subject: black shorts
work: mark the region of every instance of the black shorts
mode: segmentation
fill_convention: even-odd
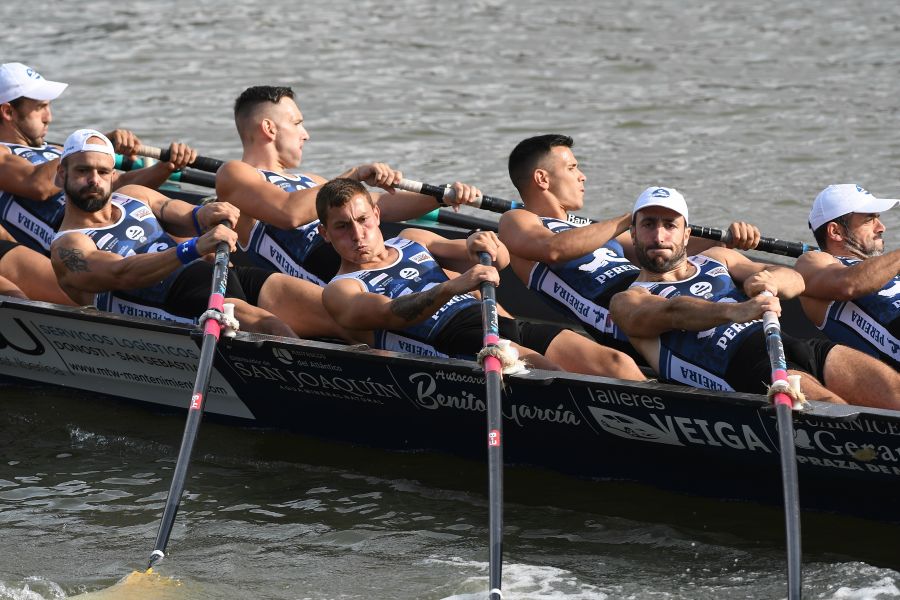
[[[483,329],[480,305],[466,308],[448,322],[436,336],[433,345],[438,351],[452,356],[465,355],[476,355],[483,346]],[[555,325],[532,323],[518,319],[512,319],[500,316],[498,322],[500,337],[511,341],[540,353],[544,354],[552,341],[564,329]]]
[[[766,344],[765,333],[761,330],[753,333],[741,346],[732,360],[725,375],[725,379],[736,391],[754,393],[766,393],[766,387],[771,381],[771,367]],[[824,366],[827,355],[836,344],[824,338],[798,338],[782,333],[782,341],[788,370],[807,372],[827,387],[824,377]]]
[[[19,242],[15,242],[6,240],[0,240],[0,260],[10,251],[20,246]]]
[[[341,264],[341,259],[330,243],[320,246],[311,252],[306,258],[302,266],[310,273],[327,283],[336,275]]]
[[[213,264],[202,260],[191,263],[179,274],[168,293],[163,308],[172,314],[190,318],[195,318],[207,310],[212,286]],[[229,270],[225,297],[243,300],[252,305],[257,305],[261,288],[267,279],[275,273],[260,268],[243,266],[232,266]]]

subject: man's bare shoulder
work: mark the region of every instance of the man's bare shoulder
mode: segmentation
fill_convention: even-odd
[[[524,208],[517,208],[503,213],[500,219],[501,224],[506,224],[514,226],[520,226],[524,224],[529,224],[540,223],[540,217],[536,213]]]
[[[323,301],[334,306],[346,306],[345,301],[349,298],[361,294],[365,291],[362,286],[360,281],[351,277],[342,277],[331,280],[323,289]]]
[[[828,252],[820,251],[810,251],[802,254],[796,261],[795,266],[798,270],[802,268],[820,268],[826,266],[838,264],[838,265],[845,266]]]
[[[117,194],[141,201],[145,204],[149,203],[151,199],[163,195],[156,191],[143,185],[135,184],[129,184],[113,190],[113,194]]]
[[[398,237],[409,240],[414,241],[426,246],[430,243],[436,240],[443,240],[448,239],[437,234],[424,229],[416,228],[406,228],[399,232]]]

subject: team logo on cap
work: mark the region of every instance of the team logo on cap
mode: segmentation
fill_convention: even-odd
[[[669,191],[663,188],[657,188],[652,191],[650,195],[651,197],[666,198],[670,197]]]

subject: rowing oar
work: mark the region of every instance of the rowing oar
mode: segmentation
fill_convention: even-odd
[[[797,258],[804,253],[819,248],[800,242],[786,241],[775,238],[761,237],[755,250]],[[453,199],[454,195],[453,189],[447,186],[440,186],[404,179],[396,187],[407,191],[411,191],[433,196],[441,202]],[[500,213],[525,206],[522,202],[488,196],[484,196],[469,206]],[[731,243],[731,232],[705,226],[691,225],[691,235],[727,243]],[[569,222],[580,225],[594,223],[593,218],[577,215],[569,215]]]
[[[205,323],[199,361],[185,428],[163,515],[158,532],[154,549],[149,558],[148,571],[152,569],[154,564],[165,557],[165,551],[172,529],[182,494],[187,474],[187,469],[198,433],[212,370],[216,346],[221,332],[221,325],[216,319],[208,318]],[[216,248],[214,268],[208,309],[223,312],[223,304],[227,285],[228,265],[230,250],[228,243],[223,241]]]
[[[203,159],[202,165],[209,166],[215,160],[220,166],[223,162],[204,157],[198,157],[190,167],[172,173],[168,179],[172,181],[207,187],[215,188],[215,176],[205,171],[209,169],[202,169],[197,165],[199,160]],[[129,171],[146,167],[141,159],[133,160],[121,154],[115,154],[115,168],[124,171]],[[164,156],[163,160],[168,161],[170,154],[170,149],[163,150],[153,147],[139,146],[137,154],[151,158],[157,158]],[[48,142],[49,144],[61,147],[65,144],[56,142]],[[146,149],[146,153],[139,152]]]
[[[437,199],[440,204],[445,204],[445,202],[455,198],[455,190],[448,185],[439,186],[420,182],[404,178],[398,183],[394,185],[395,188],[407,191],[429,195]],[[517,201],[512,201],[490,196],[483,195],[474,202],[467,205],[477,208],[494,212],[504,212],[518,208],[524,208],[524,203]]]
[[[490,353],[483,356],[483,366],[486,384],[488,447],[489,493],[489,600],[498,600],[502,598],[501,586],[502,576],[503,483],[502,422],[502,369],[500,359]],[[483,282],[481,286],[482,304],[483,344],[485,348],[496,348],[499,341],[499,331],[495,287],[491,282]],[[492,260],[488,252],[479,252],[479,262],[484,265],[491,265]]]
[[[170,174],[168,179],[171,181],[197,185],[206,187],[215,188],[215,175],[207,172],[188,167]],[[120,170],[127,171],[144,168],[146,166],[141,159],[132,160],[125,156],[116,153],[115,158],[115,167]]]
[[[786,241],[768,237],[761,237],[758,244],[754,250],[792,257],[796,258],[808,251],[818,250],[818,248],[801,242]],[[690,225],[692,235],[729,244],[733,241],[731,231],[696,225]],[[570,214],[568,219],[570,223],[581,225],[596,222],[588,217]]]
[[[790,396],[783,392],[775,392],[774,397],[781,454],[781,465],[785,514],[788,569],[788,582],[789,600],[799,600],[801,596],[802,575],[801,570],[801,544],[798,478],[795,452],[792,416],[793,402]],[[782,382],[787,383],[787,369],[778,317],[773,311],[765,311],[763,318],[767,349],[771,366],[771,383]],[[772,295],[769,291],[763,291],[763,295]]]
[[[225,161],[219,159],[202,156],[198,156],[188,166],[195,169],[212,173],[216,173]],[[168,161],[170,158],[170,148],[163,149],[151,146],[141,145],[135,150],[135,154],[156,159],[162,161]]]

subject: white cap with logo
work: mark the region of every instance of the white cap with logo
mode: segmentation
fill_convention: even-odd
[[[857,184],[836,184],[827,187],[816,196],[809,218],[809,226],[814,231],[824,224],[849,213],[861,213],[865,214],[880,213],[891,209],[898,203],[898,199],[879,199]]]
[[[0,65],[0,103],[6,103],[22,97],[43,101],[55,100],[67,88],[69,84],[46,80],[33,69],[21,63],[14,62]]]
[[[632,216],[644,208],[652,206],[657,206],[666,208],[676,212],[684,217],[686,224],[689,220],[687,204],[682,194],[673,188],[655,186],[645,189],[637,199],[632,211]]]
[[[91,129],[79,129],[69,135],[65,142],[63,152],[60,158],[64,158],[72,154],[82,152],[100,152],[115,157],[114,147],[108,138],[101,132]],[[89,143],[90,138],[98,138],[102,141],[99,143]]]

